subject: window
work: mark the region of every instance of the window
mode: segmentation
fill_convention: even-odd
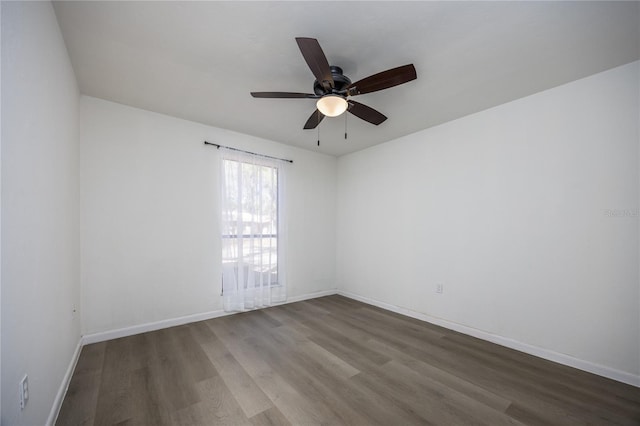
[[[282,260],[282,251],[280,245],[280,221],[281,165],[252,155],[236,155],[232,157],[222,157],[222,249],[223,295],[226,310],[243,310],[270,305],[273,300],[275,287],[283,287]],[[278,299],[282,298],[283,290],[278,293]]]

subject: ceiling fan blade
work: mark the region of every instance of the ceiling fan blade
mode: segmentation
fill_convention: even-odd
[[[328,90],[334,87],[334,83],[329,64],[325,55],[317,40],[313,38],[307,38],[297,37],[296,41],[304,58],[316,79],[326,90]]]
[[[408,82],[417,78],[416,70],[413,64],[406,65],[384,71],[370,76],[351,84],[348,88],[348,94],[352,96],[362,94],[369,93],[385,89]]]
[[[379,125],[387,119],[387,117],[376,110],[372,108],[358,102],[352,100],[348,100],[348,111],[354,115],[366,121],[375,125]]]
[[[325,117],[320,111],[316,109],[309,118],[305,124],[303,128],[306,129],[313,129],[317,127],[324,118]]]
[[[319,95],[313,94],[300,93],[286,92],[251,92],[251,95],[255,98],[301,98],[316,99],[320,97]]]

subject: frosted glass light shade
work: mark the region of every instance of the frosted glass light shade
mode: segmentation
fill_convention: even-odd
[[[342,97],[337,95],[327,95],[320,98],[317,102],[317,109],[324,115],[330,117],[335,117],[340,115],[346,111],[348,105],[346,100]]]

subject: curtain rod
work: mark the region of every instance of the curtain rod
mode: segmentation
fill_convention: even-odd
[[[293,160],[284,159],[267,155],[261,154],[256,153],[239,149],[231,147],[220,145],[215,143],[211,143],[207,141],[203,141],[205,145],[210,145],[214,146],[218,149],[222,148],[245,153],[254,155],[271,159],[293,163]]]

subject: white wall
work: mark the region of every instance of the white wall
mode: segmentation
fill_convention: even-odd
[[[222,309],[220,294],[220,267],[221,247],[218,226],[217,186],[218,182],[218,151],[202,142],[207,141],[294,160],[288,179],[288,295],[294,297],[335,288],[335,214],[336,158],[298,149],[273,142],[88,97],[81,96],[81,265],[83,334],[89,334],[218,310]]]
[[[1,338],[2,322],[1,320],[2,316],[2,312],[1,308],[2,304],[2,290],[2,275],[1,260],[0,263],[0,425],[2,421],[1,419],[2,407],[2,387],[1,383],[2,371],[2,364],[1,357],[2,351]],[[2,221],[1,217],[2,207],[1,197],[2,191],[1,189],[2,185],[2,177],[1,179],[2,171],[1,162],[2,140],[2,122],[1,118],[2,114],[1,101],[0,102],[0,260],[1,258],[1,225]],[[0,51],[1,53],[2,39],[1,23],[2,21],[2,8],[0,5]],[[0,61],[0,100],[2,92],[1,88],[2,75],[1,68],[1,59]]]
[[[2,358],[2,425],[43,425],[47,419],[80,338],[79,315],[72,319],[72,307],[79,305],[79,244],[78,89],[52,6],[47,2],[2,2],[2,204],[1,250],[2,254],[1,340]],[[27,407],[20,411],[18,399],[18,383],[25,373],[29,375],[30,395]]]
[[[340,290],[533,346],[552,353],[563,354],[632,378],[640,384],[638,233],[639,66],[636,62],[362,151],[338,159],[338,221],[337,279]],[[444,293],[438,296],[434,290],[437,282],[444,282]],[[616,210],[617,217],[607,216],[607,210]]]

